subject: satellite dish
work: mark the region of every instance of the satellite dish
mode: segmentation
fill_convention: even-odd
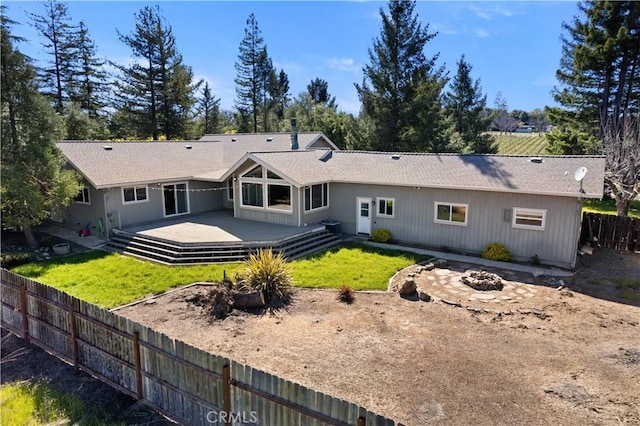
[[[574,174],[574,179],[579,182],[582,182],[587,172],[587,168],[583,166],[578,168],[577,168]]]

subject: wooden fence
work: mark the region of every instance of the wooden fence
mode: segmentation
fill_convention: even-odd
[[[589,243],[595,247],[601,247],[612,248],[619,251],[627,251],[634,252],[640,250],[640,219],[610,215],[591,213],[584,213],[583,218],[581,236],[581,244]]]
[[[54,288],[2,269],[1,274],[1,325],[27,341],[35,344],[124,393],[138,399],[177,422],[190,425],[234,424],[281,425],[359,425],[394,426],[394,421],[375,414],[357,405],[344,401],[231,360],[208,353],[109,311],[71,296]]]

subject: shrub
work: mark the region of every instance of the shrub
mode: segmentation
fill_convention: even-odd
[[[346,284],[342,284],[338,289],[338,291],[337,300],[343,303],[350,304],[352,304],[355,300],[355,293],[354,289],[350,286]]]
[[[29,263],[31,260],[31,254],[26,252],[10,252],[6,253],[3,253],[0,259],[0,263],[1,267],[7,269],[11,269],[18,266]]]
[[[392,235],[390,231],[386,229],[382,228],[378,228],[373,231],[372,236],[373,241],[381,243],[386,243],[392,240]]]
[[[482,257],[486,259],[500,261],[510,261],[512,257],[511,253],[507,250],[503,244],[495,242],[487,245],[484,249],[482,253]]]
[[[292,278],[290,270],[283,253],[274,254],[271,249],[267,250],[260,249],[257,253],[251,254],[249,258],[245,262],[244,285],[253,290],[262,291],[267,303],[282,301],[286,300],[288,296]]]

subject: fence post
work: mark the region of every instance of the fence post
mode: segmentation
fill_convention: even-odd
[[[71,335],[72,343],[72,353],[75,373],[77,374],[79,371],[79,356],[78,337],[76,317],[77,306],[77,300],[71,296],[67,295],[68,304],[69,320],[69,326]]]
[[[136,383],[137,396],[138,400],[142,400],[144,398],[143,387],[142,375],[141,370],[141,356],[139,340],[139,332],[135,331],[133,334],[134,356]]]
[[[20,281],[20,308],[22,316],[22,329],[23,335],[22,337],[28,345],[30,343],[29,334],[28,322],[27,309],[27,301],[26,284],[22,278]]]
[[[366,426],[366,419],[363,417],[359,417],[357,423],[358,426]]]
[[[231,426],[231,394],[230,371],[230,367],[228,363],[223,366],[223,381],[222,379],[223,387],[223,410],[226,414],[226,420],[225,422],[226,426]]]

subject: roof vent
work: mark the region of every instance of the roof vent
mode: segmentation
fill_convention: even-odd
[[[103,149],[106,151],[109,151],[113,150],[113,147],[109,145],[103,145]]]
[[[231,142],[236,142],[237,140],[237,138],[233,138],[232,137]]]
[[[268,137],[267,136],[266,141],[269,142],[273,141],[273,137]]]
[[[529,160],[530,162],[535,163],[543,163],[543,161],[542,157],[531,157]]]
[[[390,157],[394,160],[398,160],[402,157],[400,155],[396,154],[394,155],[393,155]]]
[[[189,150],[193,148],[192,147],[191,145],[184,145],[185,148]]]

